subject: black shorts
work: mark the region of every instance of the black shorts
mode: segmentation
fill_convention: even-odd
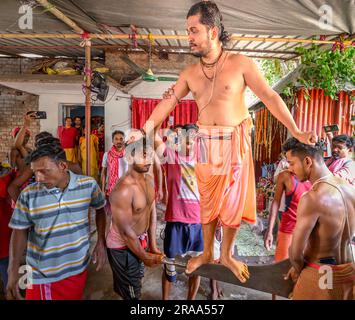
[[[125,300],[137,300],[141,298],[142,279],[144,275],[144,266],[143,262],[138,259],[129,249],[108,249],[108,257],[111,268],[113,273],[113,277],[114,291],[118,294]]]

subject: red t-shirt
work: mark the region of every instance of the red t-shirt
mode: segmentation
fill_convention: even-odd
[[[76,144],[76,138],[78,134],[78,130],[76,128],[72,127],[68,128],[64,127],[59,127],[58,130],[58,138],[60,139],[61,143],[63,149],[67,149],[74,148]]]
[[[168,191],[168,201],[165,216],[165,221],[170,222],[178,222],[192,224],[201,223],[200,216],[200,200],[195,171],[195,166],[196,162],[193,156],[183,156],[166,146],[164,154],[166,158],[166,163],[163,165],[166,173],[166,180]]]
[[[7,192],[7,188],[11,181],[11,174],[10,174],[0,177],[0,259],[9,257],[9,246],[11,235],[11,230],[8,226],[12,215],[12,211],[11,204],[9,196]]]
[[[282,215],[281,221],[280,225],[279,230],[284,233],[293,233],[296,224],[297,216],[297,209],[299,201],[302,195],[306,192],[311,189],[312,185],[309,181],[304,182],[300,182],[294,175],[291,175],[292,182],[293,186],[293,190],[290,192],[285,194],[285,202],[286,208]]]

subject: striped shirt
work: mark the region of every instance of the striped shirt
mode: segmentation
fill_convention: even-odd
[[[44,284],[58,281],[83,272],[87,267],[90,261],[89,246],[89,208],[99,209],[104,207],[105,199],[95,179],[91,177],[76,175],[70,171],[70,181],[67,188],[63,191],[58,188],[48,189],[40,183],[34,183],[25,188],[21,193],[16,204],[9,227],[13,229],[29,229],[26,262],[32,268],[33,284]]]

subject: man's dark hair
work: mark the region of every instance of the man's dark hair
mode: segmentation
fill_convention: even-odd
[[[72,118],[68,116],[66,117],[65,117],[64,121],[67,121],[65,120],[70,119],[72,122]]]
[[[120,134],[124,137],[125,137],[125,133],[123,131],[117,130],[113,132],[112,135],[112,141],[114,139],[115,135]]]
[[[26,162],[29,163],[33,162],[41,158],[46,157],[47,157],[54,161],[54,162],[67,161],[65,152],[60,145],[61,144],[53,143],[53,140],[52,143],[42,144],[40,145],[34,150],[26,157]]]
[[[192,129],[197,131],[199,129],[197,125],[195,124],[186,124],[183,126],[183,130],[190,131],[188,130],[192,130]]]
[[[283,144],[282,149],[285,152],[291,151],[291,154],[298,157],[302,160],[307,156],[308,156],[318,161],[323,161],[323,149],[321,145],[317,144],[314,146],[302,143],[295,138],[290,138]]]
[[[180,124],[177,125],[173,128],[176,129],[181,128],[181,130],[184,126]]]
[[[202,1],[193,5],[188,12],[187,17],[194,16],[200,14],[200,23],[204,24],[210,28],[217,26],[219,29],[219,39],[225,46],[230,40],[230,34],[224,30],[224,26],[222,22],[223,18],[216,4],[212,1]]]
[[[347,148],[351,149],[354,145],[354,140],[353,138],[349,136],[344,134],[345,135],[340,135],[333,137],[332,142],[336,142],[345,143]]]
[[[52,137],[54,136],[50,133],[46,131],[43,131],[39,133],[35,136],[35,144],[36,144],[41,140],[45,138]]]
[[[43,145],[48,144],[52,144],[56,145],[61,146],[61,143],[59,139],[52,136],[47,136],[49,137],[45,137],[36,142],[35,147],[37,148]]]
[[[74,120],[78,119],[82,120],[81,117],[77,116],[76,116],[72,119]]]

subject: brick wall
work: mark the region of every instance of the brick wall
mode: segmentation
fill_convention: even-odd
[[[0,162],[5,160],[13,142],[11,135],[11,130],[15,127],[23,125],[23,117],[26,112],[31,110],[38,111],[38,96],[8,88],[0,85]],[[31,133],[31,138],[28,145],[33,146],[33,138],[40,130],[39,121],[33,121],[30,129]]]
[[[17,74],[31,74],[31,70],[34,65],[36,65],[42,61],[46,60],[44,59],[40,59],[18,58],[0,58],[0,75]]]
[[[11,130],[15,127],[23,125],[23,117],[26,112],[31,110],[38,111],[38,96],[27,93],[9,88],[0,85],[0,161],[4,161],[10,149],[13,142],[11,135]],[[44,59],[14,58],[0,58],[0,75],[17,74],[30,74],[32,67],[42,61]],[[33,146],[33,138],[40,131],[39,121],[34,121],[31,127],[31,138],[28,145]]]

